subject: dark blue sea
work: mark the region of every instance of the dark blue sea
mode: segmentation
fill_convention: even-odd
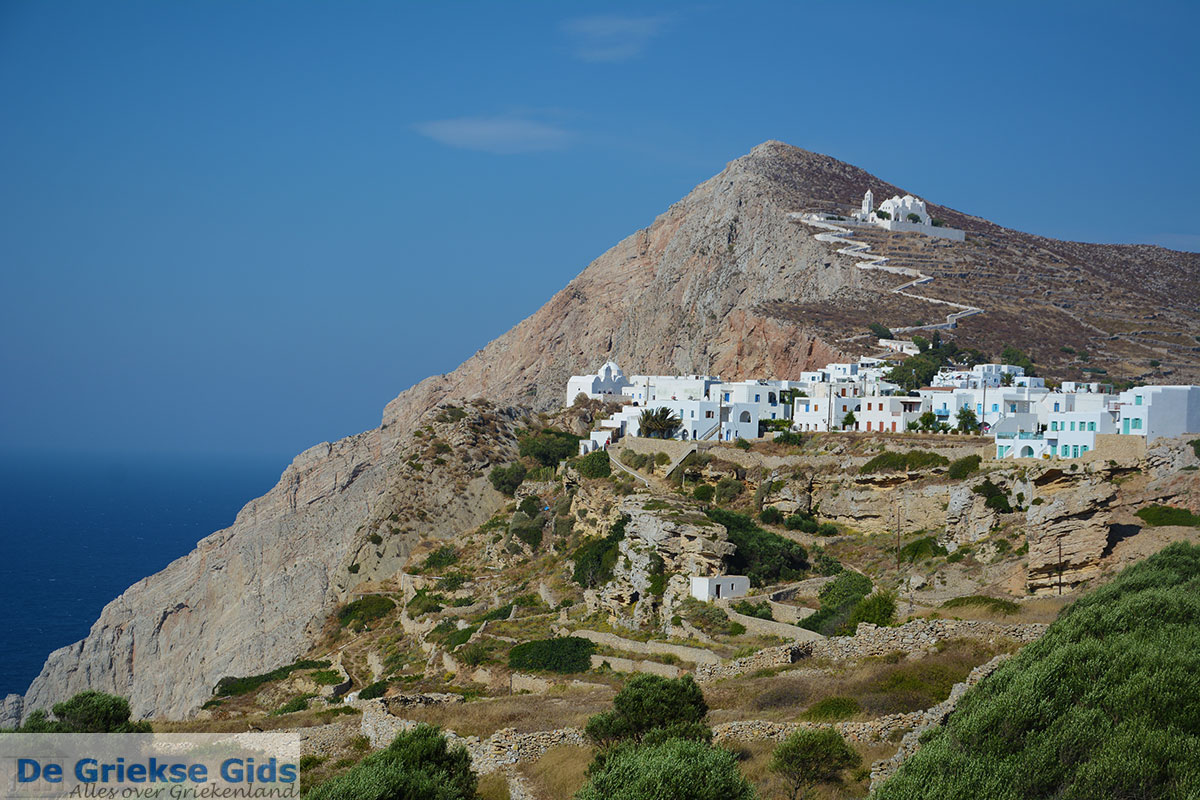
[[[0,694],[24,693],[51,651],[85,637],[103,607],[132,584],[188,552],[200,538],[231,524],[242,505],[273,487],[289,458],[192,456],[63,456],[0,453],[0,607],[3,611],[0,636]]]

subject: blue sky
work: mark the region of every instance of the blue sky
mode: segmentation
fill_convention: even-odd
[[[0,449],[291,454],[312,444],[376,426],[385,402],[428,374],[445,372],[537,308],[595,257],[762,140],[774,138],[841,158],[932,200],[1020,229],[1062,238],[1200,248],[1197,207],[1200,70],[1196,3],[637,3],[8,2],[0,10]]]

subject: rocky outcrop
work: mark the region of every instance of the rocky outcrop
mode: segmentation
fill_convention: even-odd
[[[1031,505],[1026,516],[1029,551],[1028,587],[1032,592],[1056,590],[1059,584],[1068,589],[1096,577],[1100,570],[1100,561],[1108,542],[1110,524],[1108,510],[1116,495],[1116,489],[1109,476],[1101,472],[1074,476],[1052,468],[1036,479],[1038,504]]]
[[[483,523],[503,501],[482,476],[489,463],[512,459],[514,449],[507,435],[522,417],[519,411],[472,408],[464,419],[448,424],[428,423],[446,442],[458,442],[456,459],[438,470],[415,463],[428,443],[410,438],[385,447],[377,430],[309,449],[295,459],[272,490],[244,507],[231,527],[202,539],[194,550],[160,572],[138,582],[105,607],[86,639],[53,652],[24,697],[24,715],[90,688],[128,697],[135,717],[186,717],[208,698],[220,677],[258,674],[289,663],[308,651],[330,612],[359,584],[395,573],[421,538],[443,538]],[[421,511],[400,521],[402,510],[416,507]]]

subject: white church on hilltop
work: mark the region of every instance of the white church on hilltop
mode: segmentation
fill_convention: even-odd
[[[958,241],[962,241],[966,238],[964,231],[943,226],[940,222],[935,225],[924,201],[911,195],[894,196],[884,201],[875,209],[873,193],[868,189],[863,198],[860,210],[853,215],[853,220],[861,223],[874,225],[891,231],[918,232],[926,235]]]

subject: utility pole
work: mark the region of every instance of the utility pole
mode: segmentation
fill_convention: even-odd
[[[1061,596],[1062,594],[1063,563],[1062,558],[1062,541],[1060,536],[1057,541],[1058,549],[1058,570],[1059,574],[1058,589],[1058,595]]]
[[[901,569],[900,552],[900,520],[899,503],[897,499],[895,503],[895,545],[896,561],[897,575],[899,579]]]

